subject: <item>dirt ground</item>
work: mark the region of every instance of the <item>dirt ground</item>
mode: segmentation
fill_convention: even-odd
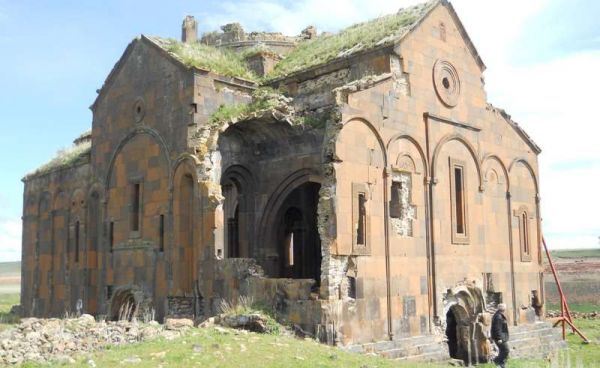
[[[593,257],[587,256],[577,257],[575,253],[575,256],[563,257],[557,256],[553,258],[553,262],[558,273],[561,284],[569,303],[584,304],[593,304],[600,305],[600,257]],[[559,296],[551,269],[547,264],[544,275],[546,296],[547,303],[554,304],[559,304]]]

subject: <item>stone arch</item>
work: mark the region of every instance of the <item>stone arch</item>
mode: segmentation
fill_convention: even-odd
[[[267,230],[269,224],[273,224],[276,210],[280,207],[282,203],[294,189],[307,182],[315,182],[321,184],[322,180],[316,171],[311,169],[302,169],[291,174],[283,180],[275,190],[268,200],[263,212],[264,214],[259,223],[259,239],[258,243],[264,243]]]
[[[136,315],[139,309],[141,302],[138,292],[131,288],[121,288],[116,290],[110,300],[110,314],[109,319],[113,321],[124,320],[131,321]]]
[[[153,129],[139,126],[130,131],[118,144],[116,148],[113,152],[109,161],[109,166],[108,164],[105,180],[105,188],[110,188],[110,181],[115,161],[122,150],[127,144],[130,141],[138,135],[145,134],[149,135],[161,148],[161,152],[167,164],[167,172],[171,173],[171,163],[169,151],[167,144],[159,133]]]
[[[283,216],[280,210],[286,201],[295,190],[305,184],[309,183],[322,184],[322,179],[315,170],[309,169],[301,169],[289,175],[284,179],[280,183],[269,198],[262,212],[263,214],[259,221],[257,235],[256,247],[253,256],[260,258],[265,258],[259,253],[265,249],[258,249],[258,245],[263,245],[275,252],[279,251],[277,233],[280,222],[280,216]],[[275,264],[264,264],[265,272],[273,274],[279,274],[279,263]]]
[[[397,134],[390,139],[386,147],[388,152],[389,152],[392,144],[401,140],[406,140],[414,146],[418,152],[422,167],[422,171],[425,173],[429,173],[428,165],[424,151],[420,145],[412,136],[404,134]],[[418,165],[414,158],[411,156],[411,160],[415,163],[415,167],[418,171]],[[399,156],[405,154],[401,152]]]
[[[173,176],[173,197],[172,201],[173,213],[173,247],[165,250],[169,253],[173,269],[176,273],[173,277],[175,281],[175,289],[178,294],[191,295],[193,291],[193,286],[195,271],[195,262],[196,258],[195,243],[197,237],[195,229],[198,217],[199,203],[199,191],[197,183],[195,168],[189,160],[181,160],[177,166]]]
[[[457,134],[450,134],[441,139],[434,150],[432,158],[431,167],[431,178],[435,184],[437,180],[436,177],[436,167],[437,159],[444,145],[449,142],[453,141],[457,141],[464,145],[472,157],[476,168],[479,181],[479,190],[482,191],[484,190],[483,180],[483,176],[479,159],[476,150],[468,140],[461,135]]]
[[[385,145],[376,127],[370,122],[366,119],[361,117],[353,117],[345,122],[342,127],[342,131],[348,124],[350,124],[354,122],[358,122],[363,124],[368,127],[368,128],[372,133],[376,139],[379,145],[383,158],[383,167],[386,168],[388,164],[387,150]],[[339,139],[339,133],[338,136]]]
[[[508,169],[508,173],[512,172],[515,165],[521,163],[528,170],[531,175],[534,184],[536,195],[539,195],[539,187],[538,182],[537,175],[535,171],[529,162],[524,158],[516,158],[510,164]]]
[[[175,183],[176,177],[181,170],[181,167],[184,167],[186,172],[193,176],[195,182],[198,182],[197,167],[200,163],[200,162],[197,156],[188,153],[184,153],[179,156],[173,163],[173,168],[170,176],[169,185],[171,191],[173,190]]]
[[[509,173],[504,163],[498,156],[493,154],[488,154],[490,155],[487,155],[483,158],[481,163],[481,167],[484,168],[492,162],[494,162],[494,161],[498,163],[502,170],[502,174],[504,175],[506,192],[510,192],[510,180]],[[487,171],[483,171],[486,173],[487,175]],[[497,176],[499,173],[496,172]]]
[[[252,194],[255,193],[255,178],[251,171],[239,164],[235,164],[225,169],[221,176],[221,183],[222,193],[224,197],[223,206],[224,239],[225,251],[225,256],[230,257],[250,257],[253,253],[254,227],[251,214],[254,204]]]
[[[474,363],[483,362],[487,359],[487,353],[480,348],[486,343],[486,338],[484,334],[473,333],[477,330],[481,331],[484,326],[478,324],[481,315],[485,312],[486,308],[485,302],[482,291],[479,287],[472,285],[460,285],[449,290],[445,295],[444,316],[445,333],[448,340],[449,353],[451,358],[463,360],[469,366]]]

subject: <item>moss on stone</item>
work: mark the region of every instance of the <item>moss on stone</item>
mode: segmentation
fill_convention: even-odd
[[[258,77],[248,68],[244,60],[243,55],[224,48],[219,48],[199,43],[188,44],[180,42],[174,39],[168,39],[156,37],[151,37],[151,40],[175,57],[188,66],[206,69],[225,76],[242,78],[252,81],[257,81]]]
[[[273,71],[269,74],[268,78],[273,79],[328,62],[339,57],[349,56],[361,51],[395,42],[402,36],[432,7],[435,2],[428,2],[400,10],[398,13],[385,16],[351,26],[335,34],[322,36],[302,42],[281,61],[276,65]]]

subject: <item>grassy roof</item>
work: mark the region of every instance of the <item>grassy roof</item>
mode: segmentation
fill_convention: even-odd
[[[430,1],[425,3],[402,9],[398,13],[385,16],[351,26],[335,34],[320,36],[315,39],[301,42],[281,61],[276,65],[274,70],[268,77],[272,79],[283,76],[318,65],[326,63],[336,58],[347,56],[382,45],[393,43],[401,37],[420,19],[427,13],[436,2]]]
[[[198,43],[189,44],[180,42],[170,38],[148,37],[165,50],[188,66],[206,69],[225,76],[236,77],[242,78],[253,81],[257,81],[258,77],[248,68],[244,60],[243,55],[239,54],[225,48],[219,48]]]
[[[90,153],[91,149],[91,141],[86,141],[79,144],[75,144],[68,148],[60,150],[56,153],[55,157],[32,172],[27,175],[26,178],[39,175],[44,174],[59,168],[71,166],[80,162],[84,157]]]
[[[210,116],[209,123],[212,127],[217,127],[231,121],[246,118],[255,113],[277,109],[284,110],[288,110],[289,106],[284,106],[287,102],[285,97],[280,93],[268,87],[262,87],[255,90],[253,94],[251,103],[229,104],[223,104]]]

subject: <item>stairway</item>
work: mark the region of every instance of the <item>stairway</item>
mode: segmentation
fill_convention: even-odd
[[[393,341],[385,341],[347,346],[343,348],[348,351],[360,353],[374,353],[392,359],[429,362],[436,361],[442,361],[450,359],[444,336],[436,335],[425,335],[398,339]],[[553,352],[566,347],[566,343],[562,340],[558,329],[553,329],[549,322],[536,322],[536,323],[510,327],[510,356],[514,358],[518,357],[527,358],[542,358]]]

